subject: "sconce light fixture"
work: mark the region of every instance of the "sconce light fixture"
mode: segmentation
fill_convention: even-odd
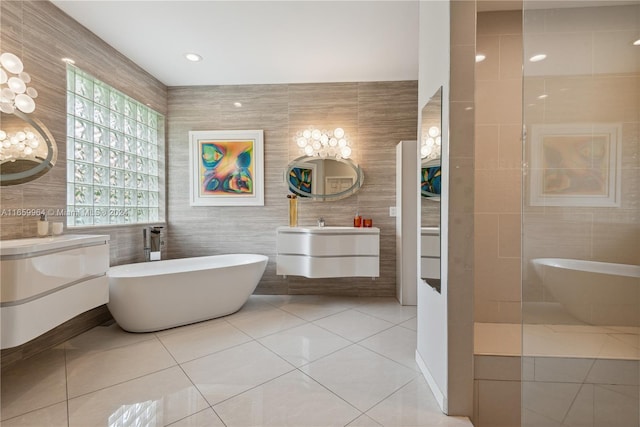
[[[316,156],[324,158],[331,157],[338,159],[346,159],[350,157],[352,153],[351,144],[345,132],[342,128],[337,128],[331,131],[316,129],[318,128],[310,127],[303,131],[299,131],[294,138],[294,140],[299,148],[301,153],[308,156]]]
[[[0,55],[0,111],[7,114],[13,114],[24,120],[26,116],[22,115],[32,113],[36,107],[34,99],[38,96],[37,90],[32,87],[26,87],[31,81],[31,77],[24,70],[23,64],[19,57],[11,53],[5,52]],[[37,160],[47,158],[47,144],[43,142],[37,132],[26,129],[10,133],[0,129],[0,162],[14,161],[20,159]]]
[[[422,139],[420,151],[421,155],[421,159],[437,159],[441,157],[441,134],[440,129],[436,126],[432,126],[428,129],[426,137],[423,137]]]
[[[32,87],[26,87],[31,80],[29,74],[23,71],[24,67],[22,61],[16,55],[6,52],[0,55],[0,110],[5,113],[12,114],[17,109],[24,113],[32,113],[35,109],[35,99],[39,93]]]

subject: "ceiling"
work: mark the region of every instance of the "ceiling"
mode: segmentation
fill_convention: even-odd
[[[219,0],[51,0],[54,4],[108,43],[168,86],[374,81],[414,80],[418,79],[418,54],[419,0],[310,0],[273,1]],[[638,0],[524,0],[526,9],[596,6],[637,3]],[[513,10],[522,8],[522,0],[478,0],[477,11]],[[186,52],[194,52],[204,57],[200,63],[189,62],[183,57]]]
[[[415,80],[418,76],[418,35],[419,1],[161,1],[153,0],[131,1],[84,1],[52,0],[55,5],[168,86],[258,84],[325,82]],[[186,52],[196,52],[204,58],[200,63],[189,62],[183,57]]]

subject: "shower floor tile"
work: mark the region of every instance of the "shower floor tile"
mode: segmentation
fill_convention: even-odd
[[[472,426],[469,420],[444,416],[414,363],[415,341],[415,307],[401,307],[393,298],[367,298],[284,295],[280,296],[253,296],[239,312],[222,318],[154,333],[128,334],[114,324],[95,328],[53,349],[17,363],[2,371],[2,426],[92,426],[117,425],[125,419],[133,425],[208,426],[390,426]],[[618,343],[624,346],[627,336]],[[611,334],[626,334],[618,330]]]

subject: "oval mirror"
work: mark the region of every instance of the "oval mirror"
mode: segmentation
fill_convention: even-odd
[[[53,137],[42,123],[16,110],[13,114],[2,113],[0,119],[1,126],[0,133],[0,186],[22,184],[37,179],[52,169],[56,162],[58,151]]]
[[[286,171],[286,181],[290,192],[302,197],[320,200],[336,200],[345,198],[357,192],[363,184],[364,176],[362,169],[349,159],[337,159],[303,156],[290,162]]]

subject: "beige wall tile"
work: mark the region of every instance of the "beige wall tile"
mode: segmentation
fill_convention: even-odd
[[[402,139],[416,139],[417,121],[417,81],[387,82],[269,85],[249,85],[169,89],[169,134],[168,155],[172,160],[168,167],[170,258],[234,252],[253,252],[268,255],[270,260],[256,293],[311,293],[395,296],[395,219],[388,216],[389,206],[395,206],[395,146]],[[353,141],[354,159],[364,169],[365,185],[356,195],[336,202],[316,202],[303,199],[299,204],[299,225],[313,225],[321,215],[329,225],[350,225],[356,211],[374,219],[374,226],[381,228],[380,278],[374,282],[369,278],[318,280],[293,277],[283,278],[275,274],[275,229],[287,223],[286,187],[281,176],[288,162],[300,155],[293,139],[296,132],[311,125],[326,128],[343,127]],[[265,138],[265,207],[190,207],[186,195],[188,191],[188,130],[215,129],[221,127],[228,128],[264,129]],[[242,112],[230,107],[236,99],[243,103]],[[259,218],[255,221],[238,222],[238,218]]]
[[[482,36],[477,36],[476,49],[476,53],[485,55],[487,57],[482,61],[475,64],[476,81],[483,80],[498,80],[500,77],[500,38],[498,35]]]
[[[521,80],[517,79],[509,79],[511,80],[491,81],[478,81],[476,85],[476,119],[478,124],[512,124],[521,123],[522,119],[522,94],[522,87]]]
[[[501,79],[522,79],[522,68],[523,40],[521,34],[515,34],[513,35],[501,35],[499,39],[500,65],[499,74]]]
[[[510,427],[519,426],[521,415],[520,408],[521,390],[520,381],[500,381],[480,380],[478,389],[479,395],[479,412],[477,427]]]
[[[474,106],[473,102],[450,102],[450,108],[449,117],[452,122],[457,124],[449,129],[449,152],[451,157],[469,157],[473,155],[474,151],[474,134],[475,130],[474,121]]]
[[[475,164],[476,170],[485,169],[489,170],[498,168],[500,163],[501,126],[497,125],[483,125],[477,124],[475,131]]]
[[[475,63],[475,45],[451,46],[451,80],[456,82],[456,84],[451,84],[450,93],[450,102],[474,102],[474,85]]]
[[[522,167],[523,149],[522,136],[522,128],[521,124],[515,124],[511,125],[500,125],[499,152],[499,167],[503,169],[516,169],[520,170]]]
[[[477,22],[477,34],[482,36],[487,35],[518,34],[522,34],[522,12],[519,10],[514,10],[512,11],[488,12],[478,13]]]
[[[499,214],[499,257],[520,258],[521,252],[521,214]]]
[[[476,197],[476,212],[481,213],[497,212],[502,213],[516,213],[520,212],[521,199],[520,196],[521,175],[519,170],[497,170],[493,171],[479,170],[476,173],[476,188],[489,190],[484,193],[484,197]]]

